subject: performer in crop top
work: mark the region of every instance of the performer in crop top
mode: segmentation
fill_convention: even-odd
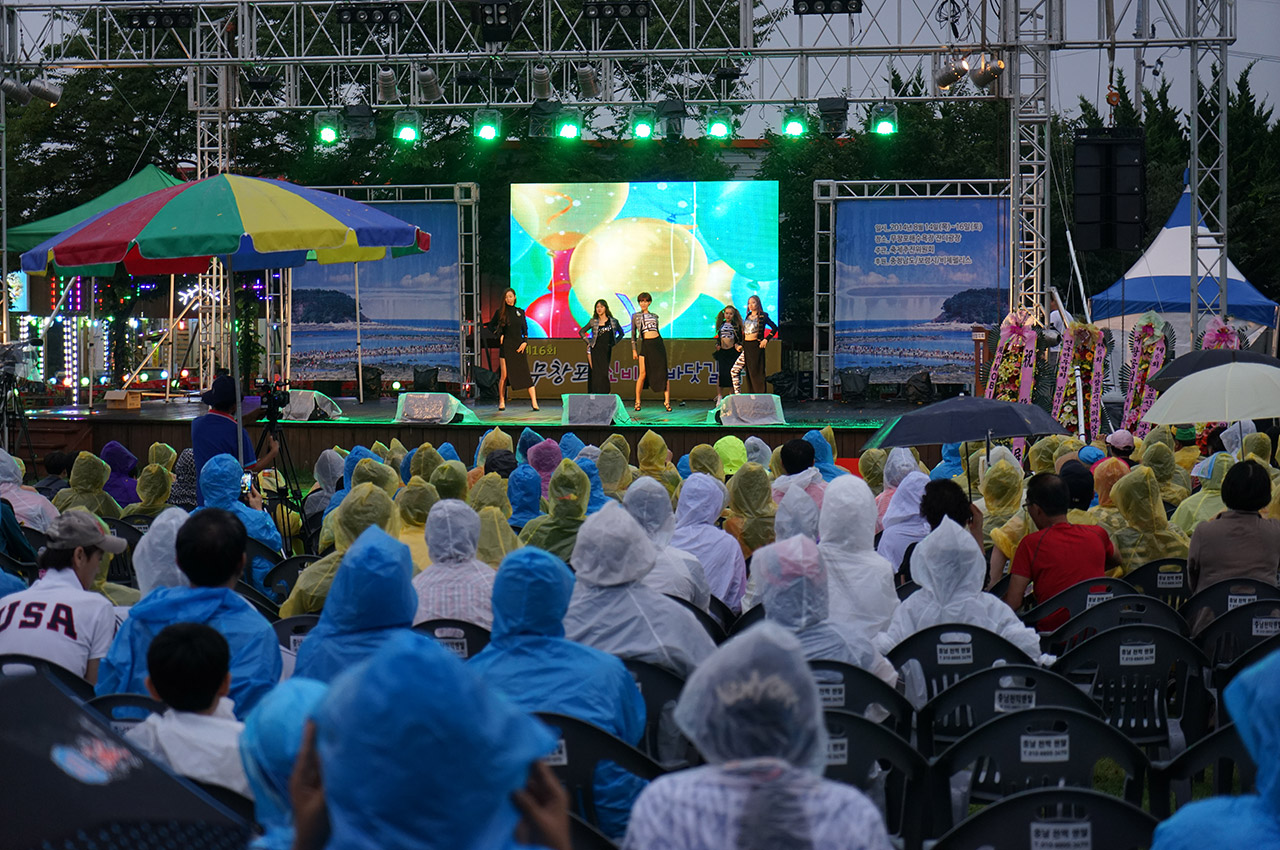
[[[612,360],[612,348],[621,337],[622,329],[617,319],[613,317],[607,303],[603,298],[595,302],[593,318],[579,329],[580,336],[587,340],[589,370],[588,393],[610,394],[609,366]]]
[[[732,369],[743,347],[744,333],[742,320],[735,307],[727,304],[718,314],[715,321],[716,333],[715,339],[716,345],[714,356],[717,366],[719,388],[715,404],[720,403],[724,390],[728,389],[735,392],[732,377]]]
[[[744,339],[741,353],[731,371],[732,382],[735,393],[740,391],[741,376],[745,368],[747,393],[767,393],[765,378],[765,348],[768,340],[778,335],[778,327],[763,309],[761,301],[758,296],[752,295],[748,300],[748,312],[743,322]]]
[[[516,305],[516,294],[514,289],[508,288],[504,291],[503,302],[489,323],[489,329],[499,335],[501,371],[499,385],[499,410],[505,410],[507,384],[514,390],[528,389],[532,410],[539,411],[536,395],[526,353],[528,338],[526,317],[524,311]]]
[[[641,390],[647,385],[650,390],[663,393],[665,410],[671,411],[666,348],[659,331],[659,317],[648,309],[653,300],[649,292],[641,292],[637,298],[640,310],[632,316],[632,332],[633,354],[638,363],[638,376],[636,384],[634,410],[641,410]]]

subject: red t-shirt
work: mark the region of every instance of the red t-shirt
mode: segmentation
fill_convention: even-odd
[[[1080,581],[1105,576],[1105,563],[1114,551],[1110,536],[1102,526],[1078,525],[1061,521],[1047,529],[1035,532],[1024,537],[1016,550],[1011,570],[1012,574],[1029,578],[1034,585],[1036,600],[1043,602]],[[1056,612],[1040,621],[1038,626],[1041,631],[1051,630],[1067,620]]]

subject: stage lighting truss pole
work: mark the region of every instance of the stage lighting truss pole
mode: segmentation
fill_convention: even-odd
[[[1228,314],[1228,255],[1227,110],[1229,94],[1228,45],[1235,33],[1235,5],[1225,0],[1188,0],[1188,21],[1191,27],[1190,102],[1194,105],[1189,114],[1191,152],[1189,182],[1192,232],[1190,274],[1190,347],[1199,348],[1201,331],[1214,313],[1225,319]],[[1207,299],[1202,293],[1201,284],[1216,277],[1217,287]]]

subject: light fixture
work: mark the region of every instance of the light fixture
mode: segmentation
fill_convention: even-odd
[[[403,8],[398,4],[387,4],[362,3],[338,6],[335,11],[338,22],[344,25],[360,25],[372,28],[400,24],[403,19]]]
[[[596,69],[592,64],[582,64],[575,67],[579,88],[580,97],[584,99],[593,99],[599,97],[601,93],[601,89]]]
[[[897,108],[894,104],[883,101],[873,107],[870,116],[870,126],[873,133],[884,136],[896,134],[898,130],[898,117]]]
[[[441,100],[443,96],[437,72],[431,66],[421,65],[416,71],[420,99],[429,103]]]
[[[501,114],[498,110],[484,108],[477,110],[473,117],[473,133],[475,137],[483,141],[495,141],[501,136]]]
[[[338,142],[340,135],[340,117],[338,111],[326,110],[315,113],[314,125],[317,140],[324,145],[332,145]]]
[[[1005,68],[1005,62],[996,55],[983,56],[975,66],[969,72],[970,80],[979,88],[986,88],[998,78]]]
[[[854,14],[862,12],[862,0],[793,0],[793,12],[797,15],[823,15]]]
[[[369,104],[349,104],[344,109],[344,118],[347,135],[353,139],[376,139],[376,131],[374,110]]]
[[[818,99],[817,105],[823,133],[839,136],[848,130],[848,100],[844,97],[824,97]]]
[[[684,137],[684,125],[688,114],[685,100],[677,98],[665,100],[658,104],[657,111],[658,116],[663,122],[663,134],[669,140],[676,140]]]
[[[41,99],[46,101],[51,107],[56,106],[62,96],[63,90],[62,86],[43,78],[38,78],[33,80],[27,87],[32,94]]]
[[[790,137],[802,137],[808,133],[808,111],[802,107],[794,106],[784,110],[781,127],[782,135]]]
[[[550,68],[544,64],[536,64],[531,70],[531,88],[533,100],[547,100],[551,98],[553,93],[552,89]]]
[[[704,119],[704,129],[705,135],[711,138],[721,140],[730,138],[733,133],[733,118],[731,110],[719,107],[707,109]]]
[[[32,93],[28,87],[22,83],[18,78],[12,77],[5,77],[0,82],[0,89],[8,99],[11,99],[19,105],[26,105],[32,99]]]
[[[583,114],[581,110],[573,107],[564,107],[559,110],[556,119],[555,133],[558,138],[566,140],[576,140],[581,138],[583,127]]]
[[[393,119],[394,123],[393,135],[396,141],[408,145],[418,142],[421,132],[421,119],[418,113],[412,110],[402,110],[396,112]]]
[[[482,39],[485,43],[509,42],[514,36],[515,27],[519,20],[521,11],[519,4],[505,0],[482,0],[473,5],[473,22],[480,27]]]
[[[124,17],[124,26],[133,29],[186,29],[194,26],[195,15],[192,9],[164,7],[159,8],[130,10]]]
[[[383,66],[378,69],[376,76],[376,87],[379,101],[386,103],[398,100],[398,95],[395,71],[390,67]]]
[[[635,107],[630,111],[629,120],[630,135],[633,139],[647,141],[653,137],[655,130],[657,118],[655,110],[648,106]]]
[[[967,71],[967,61],[958,61],[951,59],[935,74],[934,80],[938,89],[945,91],[964,77]]]
[[[624,22],[629,20],[640,21],[647,19],[651,11],[651,6],[649,0],[586,0],[583,5],[583,16],[590,20],[620,21]]]

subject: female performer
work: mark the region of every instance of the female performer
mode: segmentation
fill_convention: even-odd
[[[499,410],[505,410],[507,383],[514,390],[528,389],[532,408],[535,412],[539,410],[533,381],[525,352],[528,340],[527,323],[524,311],[516,305],[516,291],[508,287],[503,294],[503,302],[489,323],[489,329],[499,335],[501,368],[499,384]]]
[[[743,349],[744,333],[742,320],[735,307],[727,304],[718,314],[715,321],[716,331],[716,348],[714,353],[718,374],[718,392],[716,400],[718,406],[726,388],[733,391],[732,369],[740,353]]]
[[[648,309],[652,302],[652,296],[647,292],[641,292],[636,299],[641,311],[632,315],[632,332],[633,354],[638,363],[638,375],[636,385],[634,411],[641,410],[641,392],[646,383],[651,391],[663,393],[665,410],[671,411],[667,361],[665,344],[659,332],[659,317]]]
[[[589,359],[589,370],[588,393],[605,394],[610,393],[610,382],[608,372],[612,357],[612,349],[620,337],[622,330],[619,322],[613,317],[606,301],[602,299],[595,301],[593,317],[579,329],[580,337],[586,339]]]
[[[743,322],[744,340],[742,350],[731,372],[732,382],[735,394],[739,391],[741,373],[745,370],[747,379],[747,393],[767,393],[765,381],[765,347],[769,338],[778,334],[778,327],[763,309],[759,296],[753,295],[748,300],[748,313]]]

